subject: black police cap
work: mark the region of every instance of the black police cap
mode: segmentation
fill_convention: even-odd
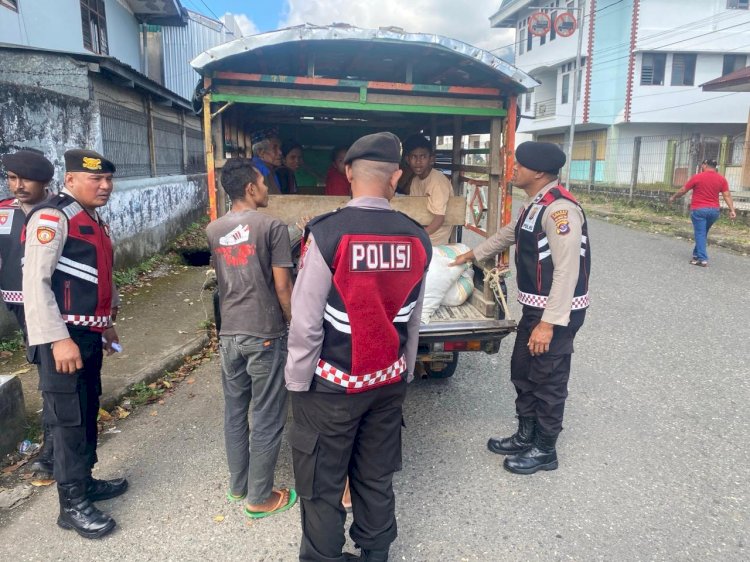
[[[65,152],[64,156],[66,169],[66,172],[112,173],[116,171],[115,165],[100,154],[92,150],[78,149],[72,149]]]
[[[3,164],[7,171],[15,174],[23,179],[47,183],[54,177],[54,165],[46,158],[42,152],[35,149],[23,149],[14,153],[3,155],[2,160]]]
[[[345,156],[344,164],[349,164],[358,159],[362,159],[381,162],[399,163],[401,160],[401,144],[397,136],[389,132],[382,132],[364,136],[359,139],[350,147]]]
[[[564,165],[566,161],[565,153],[555,144],[546,142],[540,142],[528,141],[521,144],[516,148],[515,157],[516,161],[528,169],[543,173],[557,174]]]

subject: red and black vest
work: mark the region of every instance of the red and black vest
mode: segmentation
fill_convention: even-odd
[[[324,312],[324,339],[316,371],[316,389],[323,391],[358,393],[404,380],[407,369],[405,355],[407,324],[417,304],[425,272],[431,259],[432,246],[424,228],[402,213],[391,210],[346,207],[312,220],[307,226],[332,273],[332,284]]]
[[[34,208],[33,214],[44,213],[44,208],[54,208],[63,213],[68,221],[68,236],[51,280],[51,285],[60,311],[65,322],[72,325],[86,327],[92,331],[102,332],[110,323],[112,293],[113,249],[107,225],[91,216],[74,198],[64,193],[60,194]]]
[[[9,311],[15,315],[22,329],[25,325],[22,285],[22,264],[24,253],[24,243],[25,215],[20,205],[15,198],[0,200],[0,293]]]
[[[522,305],[545,309],[552,285],[554,268],[547,236],[543,229],[544,217],[550,204],[561,198],[569,200],[580,208],[580,206],[573,196],[562,186],[556,186],[545,193],[536,197],[520,216],[515,229],[516,241],[515,264],[516,262],[518,289],[518,300]],[[589,304],[588,285],[591,260],[588,237],[587,221],[584,214],[581,240],[579,273],[571,309],[573,311],[587,308]],[[561,228],[568,227],[567,222]]]

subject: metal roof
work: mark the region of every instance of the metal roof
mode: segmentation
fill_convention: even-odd
[[[729,74],[715,79],[701,85],[702,90],[708,92],[750,92],[750,67],[745,67]]]
[[[190,63],[201,76],[224,70],[270,74],[306,76],[312,67],[315,77],[349,78],[398,82],[404,82],[409,77],[413,83],[450,85],[502,86],[516,93],[524,92],[539,85],[535,80],[511,64],[482,49],[457,40],[434,34],[408,33],[399,28],[364,29],[344,24],[321,26],[307,24],[242,38],[208,49]]]

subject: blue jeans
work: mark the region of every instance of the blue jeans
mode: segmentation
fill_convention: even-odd
[[[716,208],[700,208],[691,211],[691,219],[694,228],[695,246],[693,252],[693,257],[700,261],[708,261],[707,250],[707,236],[711,227],[720,215],[720,209]]]
[[[230,476],[230,492],[237,497],[246,495],[249,504],[262,504],[271,496],[277,459],[280,451],[283,430],[287,415],[287,392],[285,386],[284,373],[287,351],[286,336],[274,339],[259,338],[247,335],[220,336],[222,379],[225,401],[225,443]],[[252,413],[252,434],[248,422],[248,416],[251,400],[253,404]]]

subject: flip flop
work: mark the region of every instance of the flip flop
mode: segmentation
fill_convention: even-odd
[[[291,508],[297,502],[297,492],[292,488],[286,489],[275,490],[272,492],[280,494],[277,504],[270,511],[251,511],[245,506],[244,511],[245,515],[252,519],[260,519],[283,512]],[[289,491],[289,500],[284,504],[285,491]]]
[[[241,495],[235,496],[230,490],[226,492],[226,496],[227,500],[231,502],[236,502],[234,503],[244,500],[246,497],[246,493]]]

